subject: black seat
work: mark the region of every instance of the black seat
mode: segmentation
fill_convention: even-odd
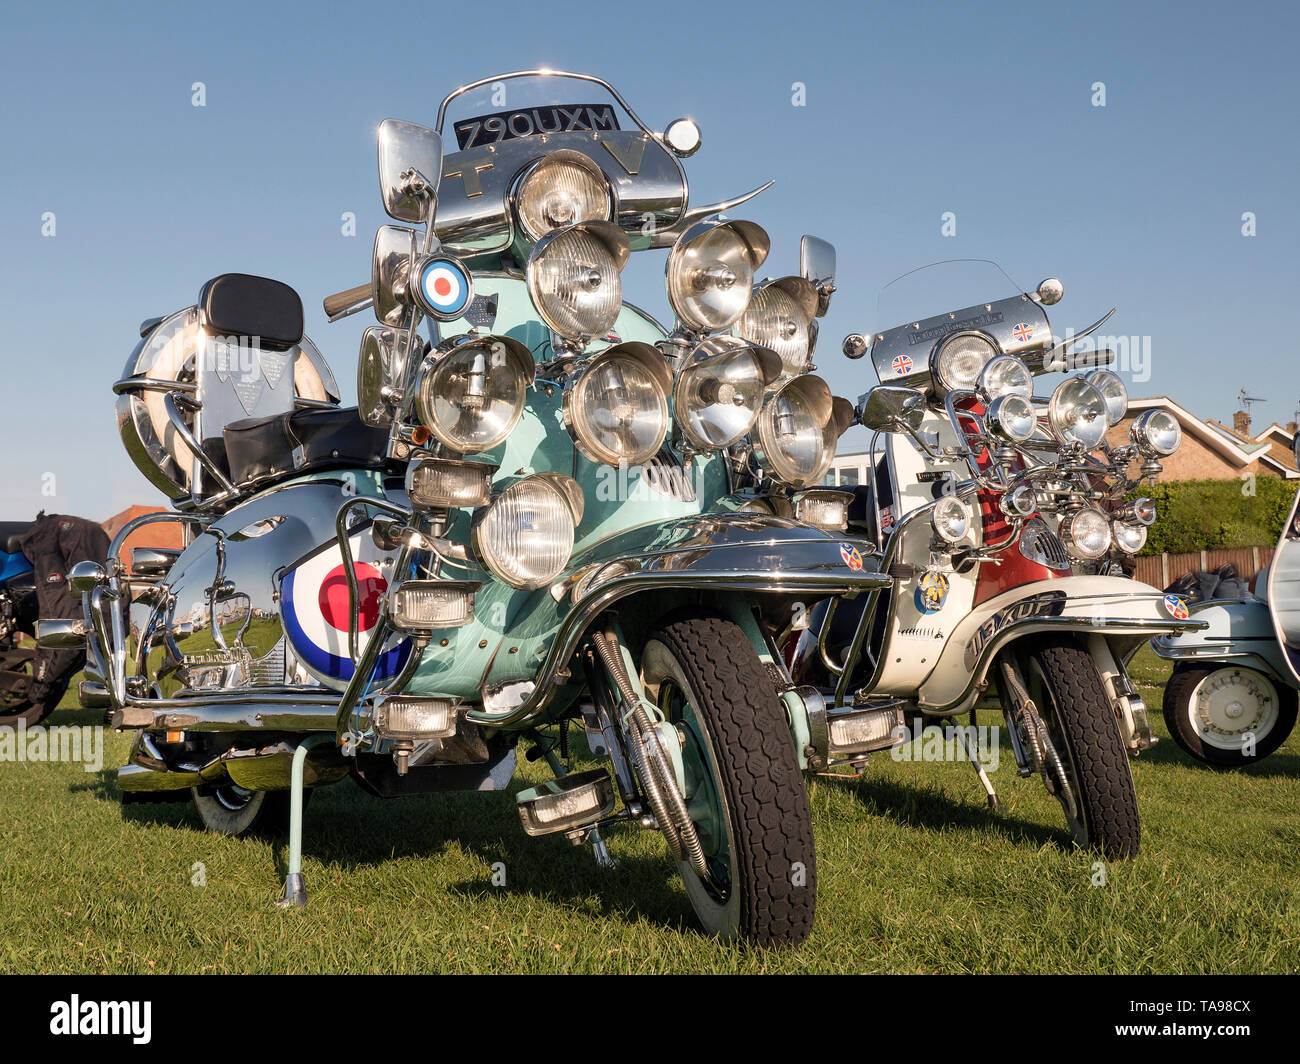
[[[8,522],[0,522],[0,547],[5,553],[14,554],[22,553],[18,543],[32,528],[35,522],[10,521]]]
[[[242,420],[228,424],[223,431],[225,457],[232,481],[239,486],[331,468],[398,468],[386,456],[389,434],[387,429],[367,426],[360,420],[357,407],[328,409],[300,409],[290,413]]]

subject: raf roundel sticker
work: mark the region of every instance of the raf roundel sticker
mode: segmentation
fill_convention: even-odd
[[[426,260],[421,267],[418,289],[421,307],[432,316],[440,320],[449,321],[461,316],[465,311],[472,297],[472,280],[468,272],[457,260],[444,256],[435,256]]]
[[[1173,619],[1178,620],[1186,620],[1189,616],[1189,611],[1186,602],[1179,596],[1172,594],[1166,594],[1163,599],[1163,604],[1166,610]]]
[[[840,544],[840,552],[843,560],[850,570],[857,572],[861,570],[863,566],[863,562],[861,554],[857,548],[847,544]]]
[[[898,355],[893,359],[891,364],[894,372],[900,374],[905,374],[910,372],[913,367],[913,362],[912,358],[906,355]]]
[[[334,687],[351,679],[354,669],[348,646],[349,618],[349,589],[341,551],[334,541],[295,564],[285,575],[281,584],[281,607],[286,636],[300,660],[317,678]],[[380,568],[378,550],[367,533],[349,540],[358,595],[357,650],[361,654],[378,622],[381,601],[389,586]],[[400,641],[380,655],[374,679],[383,680],[397,675],[411,650],[409,640]]]
[[[1015,325],[1012,330],[1013,335],[1018,342],[1022,343],[1026,343],[1032,340],[1034,332],[1034,328],[1032,324],[1023,322]]]

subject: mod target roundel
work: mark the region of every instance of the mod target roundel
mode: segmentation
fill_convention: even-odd
[[[328,686],[339,687],[351,679],[354,669],[348,646],[349,616],[349,592],[343,558],[336,542],[331,543],[302,559],[285,574],[281,583],[281,607],[285,633],[297,656],[312,674]],[[378,622],[381,601],[388,588],[369,534],[349,540],[358,595],[357,634],[357,653],[365,648]],[[379,682],[397,675],[410,652],[409,640],[395,642],[380,655],[374,678]]]
[[[463,315],[473,295],[472,277],[468,270],[457,260],[445,255],[435,255],[422,261],[419,268],[418,282],[414,290],[421,309],[437,320],[450,321]]]

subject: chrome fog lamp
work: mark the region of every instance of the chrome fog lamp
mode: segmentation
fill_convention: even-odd
[[[1030,400],[1033,394],[1033,377],[1027,365],[1019,358],[1009,355],[1000,355],[991,359],[984,367],[979,376],[978,389],[985,399],[990,400],[1009,395],[1018,395]]]
[[[419,633],[463,626],[474,618],[474,595],[478,585],[474,583],[438,580],[407,580],[394,585],[390,592],[388,613],[393,626],[401,631]]]
[[[994,399],[985,415],[984,422],[987,430],[1011,442],[1022,443],[1030,439],[1033,435],[1037,425],[1037,417],[1031,401],[1021,394],[1007,394]]]
[[[103,565],[92,560],[84,560],[74,564],[67,574],[67,588],[74,595],[84,594],[106,583],[108,579]]]
[[[614,211],[611,187],[603,172],[591,159],[579,152],[563,149],[549,153],[530,167],[519,181],[514,197],[515,211],[525,236],[535,243],[555,230],[579,223],[593,221],[613,221]]]
[[[1135,554],[1142,549],[1148,539],[1148,527],[1144,524],[1115,521],[1112,525],[1111,533],[1116,547],[1123,552],[1129,554]]]
[[[1021,484],[1009,492],[1004,493],[999,501],[1000,508],[1004,514],[1010,517],[1027,517],[1033,514],[1038,506],[1036,493],[1029,484]]]
[[[376,733],[380,738],[417,741],[451,737],[456,733],[458,722],[457,703],[451,699],[439,698],[418,698],[406,696],[393,696],[382,699],[375,707],[374,720]]]
[[[828,716],[829,753],[834,757],[861,754],[893,746],[902,741],[900,729],[904,727],[904,715],[901,709],[862,710]]]
[[[536,372],[532,355],[524,345],[510,337],[490,336],[462,336],[442,343],[423,366],[417,392],[416,409],[422,421],[439,441],[458,454],[490,450],[503,442],[517,424],[524,407],[527,389]]]
[[[669,426],[667,396],[673,380],[663,355],[649,344],[631,341],[601,351],[566,385],[561,402],[565,425],[579,450],[592,462],[618,466],[622,461],[632,465],[647,463],[664,443]]]
[[[580,486],[571,478],[557,473],[541,473],[526,477],[510,485],[488,506],[476,513],[472,531],[472,542],[476,554],[496,577],[515,588],[532,590],[551,582],[563,571],[572,552],[576,528],[581,520],[584,502]]]
[[[629,239],[616,224],[605,221],[588,221],[551,233],[541,239],[531,253],[526,268],[527,287],[534,306],[549,328],[565,339],[584,347],[593,337],[604,335],[613,327],[622,306],[621,272],[631,253]]]
[[[688,228],[677,240],[669,253],[666,266],[666,282],[669,301],[679,321],[692,332],[712,332],[727,328],[739,319],[749,304],[754,272],[766,259],[770,246],[768,234],[755,223],[744,221],[701,222]]]
[[[386,427],[391,424],[393,407],[400,398],[395,381],[395,369],[398,338],[394,330],[373,326],[364,330],[359,351],[357,374],[358,415],[364,424],[374,427]]]
[[[794,512],[797,520],[805,524],[828,531],[843,532],[847,527],[849,506],[854,497],[852,492],[834,489],[811,489],[795,494],[793,501]]]
[[[1177,451],[1181,443],[1182,430],[1178,419],[1169,411],[1157,408],[1145,411],[1137,416],[1133,421],[1130,432],[1132,441],[1143,455],[1149,458],[1168,457]]]
[[[702,137],[699,127],[692,119],[686,117],[672,120],[665,128],[662,135],[663,141],[676,156],[684,158],[689,157],[698,151],[702,143]]]
[[[1048,417],[1053,434],[1063,443],[1082,445],[1087,450],[1092,450],[1101,442],[1108,426],[1106,402],[1098,389],[1081,376],[1068,378],[1055,389],[1049,402]]]
[[[1108,426],[1113,426],[1119,423],[1127,412],[1129,399],[1126,387],[1120,377],[1112,371],[1104,369],[1097,369],[1087,374],[1086,378],[1101,394],[1105,403]]]
[[[771,349],[781,358],[783,374],[792,376],[806,371],[810,364],[813,334],[812,325],[818,306],[817,290],[811,282],[801,277],[785,277],[761,286],[753,295],[750,302],[734,328],[736,335],[754,344]]]
[[[946,337],[936,348],[931,358],[930,367],[931,375],[943,394],[956,390],[970,390],[974,389],[986,364],[998,354],[998,349],[991,339],[979,332],[958,332]]]
[[[820,377],[806,374],[792,378],[768,396],[754,425],[754,453],[761,466],[775,479],[795,487],[801,487],[819,482],[830,466],[839,436],[852,418],[851,406],[847,413],[848,420],[842,426],[840,419],[844,416],[828,386]]]
[[[775,353],[732,336],[718,336],[704,340],[686,357],[677,373],[673,390],[676,418],[682,433],[692,446],[701,451],[710,452],[730,446],[750,432],[762,404],[766,387],[781,374],[781,362]]]
[[[406,491],[413,507],[418,511],[483,506],[490,501],[493,475],[498,467],[486,463],[438,458],[423,458],[407,467]]]
[[[551,780],[520,792],[516,797],[521,822],[527,835],[535,836],[570,830],[599,820],[613,812],[615,802],[613,784],[603,768],[580,773],[573,773],[556,780]]]
[[[953,496],[948,496],[937,501],[932,514],[932,525],[939,538],[950,544],[954,544],[964,538],[971,527],[972,517],[969,507],[961,500]]]
[[[1097,507],[1084,507],[1061,521],[1060,537],[1068,553],[1077,560],[1090,561],[1096,560],[1104,556],[1111,544],[1111,528],[1105,514]]]
[[[1154,501],[1147,497],[1140,497],[1126,504],[1118,516],[1118,519],[1127,523],[1134,523],[1149,527],[1154,523],[1157,517],[1157,509]]]

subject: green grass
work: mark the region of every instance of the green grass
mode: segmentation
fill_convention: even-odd
[[[763,953],[715,942],[699,934],[659,836],[623,831],[608,840],[620,866],[606,873],[561,838],[526,838],[508,794],[443,795],[380,803],[349,782],[316,793],[307,813],[304,869],[312,903],[304,912],[275,909],[286,858],[284,845],[204,834],[189,804],[121,807],[113,779],[127,749],[127,737],[107,735],[103,773],[85,773],[79,765],[0,763],[0,971],[39,972],[1297,972],[1300,963],[1300,731],[1277,754],[1249,771],[1218,773],[1189,760],[1167,739],[1133,764],[1143,819],[1142,853],[1133,861],[1107,865],[1105,886],[1093,886],[1095,856],[1069,847],[1059,809],[1036,780],[1018,780],[1008,749],[994,778],[1006,809],[1000,817],[987,812],[976,778],[967,764],[900,763],[878,754],[859,782],[818,779],[810,786],[819,871],[818,917],[812,940],[798,951]],[[1133,670],[1149,704],[1158,709],[1166,668],[1144,649]],[[68,709],[54,715],[51,724],[94,724],[99,713]],[[206,886],[191,885],[195,862],[205,865]],[[506,884],[493,886],[493,864],[505,865]]]

